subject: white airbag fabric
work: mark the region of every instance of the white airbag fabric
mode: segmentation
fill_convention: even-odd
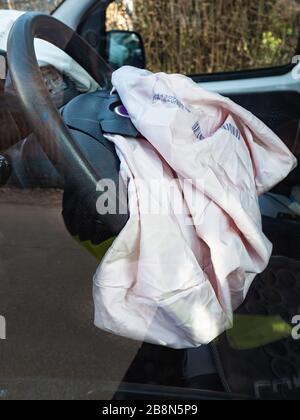
[[[272,251],[272,245],[263,234],[258,199],[259,195],[270,189],[287,176],[296,165],[296,160],[279,138],[257,118],[225,97],[206,91],[184,76],[178,75],[155,74],[130,67],[124,67],[113,74],[113,83],[134,124],[141,134],[140,140],[113,135],[107,137],[114,143],[121,162],[121,177],[128,183],[130,220],[116,240],[100,265],[94,279],[95,323],[99,328],[127,337],[174,348],[189,348],[208,343],[233,325],[233,311],[243,302],[256,275],[267,267]],[[181,200],[184,194],[184,212],[175,212],[173,203]],[[148,212],[149,202],[155,203],[156,212]],[[173,180],[172,194],[169,187]],[[153,184],[160,186],[159,191]]]

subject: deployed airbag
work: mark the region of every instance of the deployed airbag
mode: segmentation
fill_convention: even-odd
[[[179,349],[199,346],[210,342],[233,325],[233,313],[243,302],[256,275],[264,271],[272,254],[272,245],[263,233],[258,197],[284,179],[296,165],[296,159],[276,135],[252,114],[226,98],[203,89],[186,77],[179,75],[156,74],[131,67],[124,67],[113,74],[113,83],[134,125],[142,135],[137,139],[108,134],[108,139],[114,143],[121,162],[121,177],[128,185],[130,220],[100,264],[94,279],[95,323],[101,329],[138,340]]]

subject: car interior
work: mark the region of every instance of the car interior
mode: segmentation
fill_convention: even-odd
[[[30,292],[25,286],[31,265],[16,255],[16,264],[24,264],[24,281],[18,280],[4,270],[3,279],[7,292],[0,297],[0,310],[15,322],[10,331],[15,347],[5,342],[0,349],[0,399],[27,398],[42,398],[50,392],[55,397],[91,399],[108,395],[115,400],[138,399],[262,399],[299,399],[300,342],[291,339],[292,317],[300,311],[300,212],[291,198],[300,188],[300,170],[299,165],[282,183],[260,198],[263,230],[274,246],[271,261],[266,271],[257,277],[242,307],[235,313],[235,327],[209,345],[194,350],[173,350],[145,343],[132,343],[106,335],[101,336],[92,324],[91,283],[90,271],[98,261],[76,242],[69,257],[76,259],[77,253],[87,253],[87,268],[82,268],[87,278],[72,280],[72,274],[55,279],[51,277],[51,263],[42,257],[37,271],[46,269],[50,277],[41,276],[41,285],[36,284]],[[110,37],[121,34],[107,34],[105,27],[106,9],[112,1],[88,2],[75,18],[62,19],[64,11],[59,9],[54,14],[58,19],[36,12],[28,13],[19,18],[10,35],[7,51],[0,51],[4,68],[1,72],[0,90],[0,183],[3,197],[6,189],[62,191],[67,183],[72,188],[96,190],[97,179],[110,178],[119,184],[119,160],[113,146],[104,137],[105,132],[136,136],[138,132],[129,119],[124,120],[115,111],[121,104],[117,93],[111,94],[112,63],[109,56]],[[287,83],[294,66],[289,65],[284,68],[235,73],[191,76],[194,81],[205,87],[222,93],[257,116],[280,137],[299,160],[300,154],[300,80]],[[85,93],[79,91],[74,80],[51,65],[39,66],[34,53],[34,38],[44,39],[62,49],[83,67],[103,89]],[[103,217],[102,243],[116,237],[128,221],[128,214]],[[105,366],[105,356],[117,359],[124,349],[130,349],[131,356],[126,359],[119,381]],[[139,35],[137,40],[141,54],[128,63],[147,67],[143,38]],[[65,211],[64,223],[72,237],[78,237],[74,215]],[[88,231],[81,234],[80,241],[96,245],[100,240]],[[55,226],[52,237],[48,238],[51,255],[55,253]],[[1,214],[3,230],[12,216]],[[30,338],[23,349],[20,344],[28,329]],[[43,195],[40,206],[47,206],[47,195]],[[104,359],[100,361],[98,355],[105,348]],[[19,235],[25,237],[20,222]],[[67,294],[74,298],[65,302]],[[31,230],[33,244],[35,228]],[[244,88],[249,80],[250,89]]]

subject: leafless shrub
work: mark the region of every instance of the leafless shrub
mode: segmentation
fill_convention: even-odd
[[[129,29],[133,28],[141,33],[144,39],[147,53],[148,67],[154,71],[160,71],[186,73],[206,73],[264,67],[286,64],[290,62],[295,52],[298,41],[300,22],[300,2],[295,0],[217,0],[133,0],[134,7],[132,16],[128,16],[128,0],[119,0],[117,4],[111,4],[108,15],[108,29]]]

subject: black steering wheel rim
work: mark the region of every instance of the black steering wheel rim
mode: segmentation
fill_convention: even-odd
[[[8,42],[7,57],[10,76],[20,102],[21,108],[32,131],[36,136],[39,142],[61,175],[68,174],[68,181],[78,188],[85,191],[95,193],[100,179],[94,167],[90,165],[78,147],[52,100],[44,81],[38,63],[34,48],[34,39],[38,38],[49,42],[63,50],[79,64],[101,85],[106,89],[111,89],[111,69],[92,47],[75,32],[64,24],[51,16],[34,12],[28,12],[20,17],[15,23],[10,33]],[[112,218],[105,216],[103,222],[110,227],[112,232],[117,234],[124,225],[124,215],[116,215]],[[110,199],[118,199],[118,196]]]
[[[44,81],[39,67],[34,48],[34,39],[38,38],[49,42],[63,50],[82,66],[99,84],[107,88],[110,86],[111,69],[90,45],[71,29],[53,17],[40,13],[30,12],[21,16],[15,23],[9,35],[7,53],[8,66],[13,85],[19,98],[21,107],[32,130],[36,135],[40,143],[62,175],[67,167],[68,171],[75,169],[85,173],[85,177],[94,178],[96,174],[92,174],[92,168],[85,168],[89,162],[80,162],[80,152],[73,149],[74,145],[71,134],[65,125],[59,112],[53,102]]]

